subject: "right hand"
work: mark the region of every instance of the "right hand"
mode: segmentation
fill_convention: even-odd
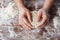
[[[31,15],[28,9],[24,7],[21,7],[19,10],[19,24],[25,28],[29,29],[30,31],[32,27],[31,23],[32,21]]]

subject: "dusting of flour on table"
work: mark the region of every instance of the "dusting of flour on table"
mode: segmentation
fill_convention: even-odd
[[[18,14],[18,10],[17,10],[13,6],[15,6],[14,3],[11,2],[11,3],[8,4],[5,8],[0,8],[0,40],[60,40],[60,7],[58,7],[58,14],[59,16],[55,16],[55,18],[51,21],[51,23],[46,27],[47,32],[43,32],[42,31],[40,32],[40,30],[36,30],[36,29],[30,31],[29,30],[26,30],[22,28],[19,25],[18,26],[15,25],[18,24],[18,18],[19,16],[18,16],[19,14]],[[33,15],[33,22],[31,23],[33,26],[34,29],[38,23],[37,23],[37,21],[36,21],[37,11],[32,11],[32,15]],[[17,27],[16,29],[13,28]],[[5,26],[3,26],[3,23]],[[17,31],[16,33],[15,31]],[[9,1],[9,0],[6,0]],[[13,22],[11,23],[11,22]],[[8,24],[10,24],[8,25]],[[14,31],[14,30],[16,30]],[[18,15],[17,15],[18,14]],[[2,25],[1,24],[2,24]],[[5,25],[6,24],[6,25]],[[6,25],[7,25],[7,26]],[[17,31],[18,30],[18,31]],[[43,34],[43,35],[42,35]]]

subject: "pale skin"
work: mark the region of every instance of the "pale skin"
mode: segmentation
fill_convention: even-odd
[[[23,0],[14,0],[14,1],[16,4],[19,11],[19,13],[21,13],[20,20],[20,25],[21,25],[26,28],[30,30],[32,29],[32,25],[31,24],[32,20],[29,9],[26,8],[23,3]],[[54,2],[54,0],[45,0],[44,6],[40,9],[38,10],[37,15],[37,21],[39,21],[39,25],[38,23],[37,28],[41,28],[45,27],[47,20],[49,19],[47,15],[48,11],[53,4]],[[26,16],[28,18],[29,22],[27,21]],[[23,12],[21,12],[21,11],[22,11]],[[42,17],[42,18],[41,19],[41,17]],[[41,20],[41,21],[40,22],[40,20]]]

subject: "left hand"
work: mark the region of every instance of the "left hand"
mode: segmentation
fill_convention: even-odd
[[[48,14],[48,10],[46,10],[42,8],[43,9],[39,9],[37,16],[37,19],[38,23],[37,28],[44,28],[45,27],[47,23],[49,18],[47,14]]]

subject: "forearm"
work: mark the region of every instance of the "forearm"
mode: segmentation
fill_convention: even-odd
[[[46,9],[50,9],[50,7],[54,4],[54,0],[45,0],[45,2],[43,8]]]
[[[14,0],[14,1],[16,4],[18,8],[23,7],[24,7],[23,0]]]

